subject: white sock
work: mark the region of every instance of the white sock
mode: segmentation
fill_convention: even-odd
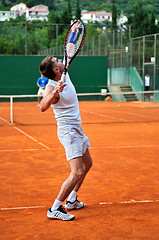
[[[56,199],[55,200],[53,204],[51,209],[52,211],[57,210],[59,206],[63,204],[63,202]]]
[[[69,195],[68,199],[67,200],[71,202],[74,202],[76,200],[77,192],[73,190]]]

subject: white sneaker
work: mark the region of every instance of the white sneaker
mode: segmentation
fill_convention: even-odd
[[[47,213],[47,217],[50,219],[57,219],[65,221],[69,221],[74,219],[75,217],[75,216],[68,213],[63,209],[62,205],[56,210],[52,211],[50,207]]]
[[[84,203],[77,200],[77,197],[76,200],[74,202],[66,201],[65,205],[65,209],[69,211],[70,210],[76,209],[76,210],[84,207]]]

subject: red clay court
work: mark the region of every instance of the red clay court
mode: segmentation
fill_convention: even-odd
[[[91,101],[93,102],[80,102],[80,108],[84,131],[89,137],[91,144],[90,150],[93,160],[93,166],[90,172],[87,176],[82,187],[79,192],[79,200],[83,201],[86,205],[84,208],[77,211],[71,211],[75,216],[75,220],[71,222],[64,222],[56,220],[48,220],[46,217],[47,210],[51,205],[63,181],[69,175],[69,167],[66,160],[64,151],[57,137],[55,120],[51,108],[47,112],[41,113],[37,106],[36,102],[14,103],[14,125],[9,124],[9,110],[8,103],[0,103],[0,184],[0,240],[30,240],[34,239],[49,240],[82,240],[86,239],[91,240],[123,240],[127,239],[138,240],[159,240],[159,162],[159,104],[147,102],[125,102],[121,103],[113,102]]]

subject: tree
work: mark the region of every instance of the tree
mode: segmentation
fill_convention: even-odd
[[[45,5],[48,6],[49,10],[49,11],[56,10],[54,3],[54,0],[48,0]],[[47,2],[48,2],[48,3],[47,4]]]
[[[157,32],[157,29],[155,21],[156,19],[154,11],[151,13],[150,20],[150,31],[153,35],[154,34]]]
[[[147,20],[146,18],[145,20],[145,16],[147,19],[147,13],[144,12],[141,1],[136,1],[136,2],[133,8],[132,26],[132,36],[135,37],[141,36],[145,35],[145,28],[144,24],[146,24]]]
[[[115,4],[113,4],[112,7],[112,29],[115,30],[117,29],[117,10]]]
[[[131,24],[132,28],[132,37],[144,36],[145,35],[156,33],[155,18],[154,12],[150,13],[147,12],[143,7],[142,2],[141,0],[137,0],[134,5],[132,10],[132,14],[128,17],[128,24]]]
[[[72,17],[72,13],[71,8],[70,0],[68,0],[68,17],[71,21]]]
[[[76,3],[76,12],[75,16],[76,14],[76,19],[80,19],[81,17],[81,13],[79,5],[79,0],[77,0]]]
[[[72,20],[72,16],[71,9],[70,0],[68,0],[68,4],[67,7],[63,12],[61,16],[61,23],[66,24],[70,24],[71,18]]]
[[[56,29],[57,31],[56,27],[56,23],[57,25],[60,21],[60,19],[57,13],[53,12],[50,12],[48,16],[48,22],[50,25],[48,27],[48,46],[50,46],[50,42],[51,43],[53,39],[56,39],[56,33],[57,35]],[[58,33],[59,35],[59,32]]]

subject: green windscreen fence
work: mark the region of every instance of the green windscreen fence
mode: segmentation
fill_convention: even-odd
[[[0,95],[24,95],[37,94],[38,88],[36,84],[37,79],[40,77],[39,68],[40,63],[44,58],[46,56],[0,56],[0,70],[1,74],[0,79]],[[70,67],[69,72],[71,79],[75,86],[77,93],[90,93],[101,92],[101,89],[106,88],[107,84],[107,60],[106,56],[77,56],[72,63]],[[80,100],[85,99],[81,97]]]

